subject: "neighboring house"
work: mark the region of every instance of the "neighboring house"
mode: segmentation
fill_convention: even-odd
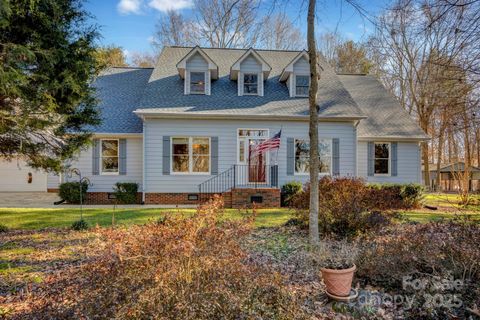
[[[113,184],[119,181],[138,182],[144,203],[181,204],[194,204],[202,194],[223,193],[228,206],[238,207],[247,205],[254,201],[264,206],[277,206],[279,202],[279,188],[290,180],[308,182],[309,139],[308,128],[309,113],[308,107],[309,71],[308,54],[304,51],[288,51],[166,47],[162,52],[154,69],[127,68],[111,68],[95,81],[104,123],[95,129],[94,147],[83,151],[71,165],[80,169],[91,181],[89,198],[91,202],[108,203]],[[420,142],[428,138],[398,103],[372,75],[337,75],[325,61],[321,59],[318,98],[321,175],[362,177],[371,182],[395,182],[400,183],[421,182]],[[252,156],[253,147],[281,131],[281,145],[278,151]],[[63,178],[49,175],[48,190],[55,191]]]
[[[440,164],[440,183],[437,188],[437,165],[433,163],[429,164],[430,178],[430,189],[438,191],[458,191],[460,185],[460,181],[466,186],[468,182],[469,191],[480,191],[480,168],[473,166],[471,166],[465,170],[465,163],[460,161],[449,164]],[[422,167],[422,180],[423,178],[423,169]]]

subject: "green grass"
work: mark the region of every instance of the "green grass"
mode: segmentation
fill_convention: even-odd
[[[45,209],[35,208],[0,208],[0,223],[12,229],[38,229],[54,227],[70,227],[73,222],[80,219],[80,209],[74,208]],[[166,214],[192,215],[196,209],[117,209],[115,212],[115,223],[127,225],[134,224],[143,224],[151,221],[155,221]],[[256,221],[256,227],[270,227],[282,225],[291,217],[291,211],[287,209],[259,209]],[[102,209],[83,209],[83,216],[90,226],[111,226],[113,209],[100,208]],[[245,215],[245,211],[234,209],[227,209],[225,218],[239,219]]]
[[[469,205],[465,207],[458,204],[460,202],[460,198],[457,194],[435,193],[430,193],[425,195],[425,203],[429,205],[448,208],[461,209],[471,211],[480,211],[480,205]],[[474,202],[480,202],[480,195],[471,195],[471,200]]]
[[[438,221],[459,218],[467,218],[471,220],[480,222],[480,213],[472,213],[468,212],[464,213],[460,212],[454,213],[456,212],[437,212],[431,211],[433,212],[415,211],[406,211],[401,214],[410,220],[419,222],[424,223],[431,221]]]

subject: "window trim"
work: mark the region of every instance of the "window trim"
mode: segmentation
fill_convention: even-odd
[[[120,142],[119,144],[120,139],[106,138],[102,138],[104,139],[99,139],[100,141],[100,158],[99,156],[100,162],[100,175],[119,175],[120,173]],[[104,159],[103,152],[103,141],[117,141],[117,156],[118,162],[117,171],[115,172],[104,172],[103,169],[103,157]],[[114,157],[112,156],[108,156],[112,158]]]
[[[240,151],[239,153],[240,147],[240,142],[241,138],[245,139],[246,138],[251,138],[253,137],[245,136],[240,136],[240,130],[251,130],[262,131],[266,131],[266,137],[258,138],[260,141],[260,139],[264,139],[266,140],[270,138],[270,133],[269,129],[265,128],[237,128],[237,154],[236,161],[237,159],[237,164],[242,165],[248,165],[248,160],[246,156],[244,160],[245,161],[240,161]],[[248,145],[245,145],[245,150],[249,150],[248,149]],[[247,153],[246,151],[244,152]],[[265,159],[268,160],[270,159]]]
[[[327,176],[332,175],[333,154],[333,138],[327,137],[319,137],[318,140],[326,140],[330,141],[330,163],[329,172],[319,172],[319,176],[324,177],[322,176]],[[297,162],[296,155],[296,149],[294,151],[294,176],[308,176],[309,172],[304,173],[300,173],[296,171],[296,160]],[[309,138],[294,138],[294,148],[296,148],[296,145],[297,140],[308,140],[309,142]]]
[[[308,79],[308,86],[307,88],[309,89],[311,84],[311,80],[309,75],[308,74],[304,74],[300,73],[300,74],[295,73],[294,76],[295,81],[293,91],[294,89],[294,96],[297,97],[307,97],[309,96],[308,92],[306,95],[303,95],[297,94],[297,76],[306,76]]]
[[[392,161],[391,152],[391,142],[388,142],[374,141],[374,155],[373,160],[374,164],[373,171],[374,176],[381,177],[390,177],[391,175],[391,159]],[[387,144],[388,146],[389,153],[388,162],[388,173],[375,173],[375,160],[377,159],[375,155],[375,146],[378,144]],[[377,158],[380,159],[385,159],[383,158]]]
[[[252,96],[259,96],[260,94],[260,84],[259,86],[260,78],[259,73],[251,72],[242,72],[241,74],[243,78],[242,85],[243,85],[242,89],[243,95]],[[245,90],[245,76],[248,75],[255,75],[257,78],[256,86],[257,88],[257,93],[246,93]]]
[[[207,73],[206,71],[196,70],[189,70],[189,84],[188,82],[189,90],[189,94],[196,95],[206,95],[207,93]],[[203,92],[198,91],[192,91],[192,73],[203,73],[204,77],[204,88]]]
[[[211,161],[212,157],[211,142],[211,137],[203,136],[170,136],[170,175],[211,175],[211,167],[212,163]],[[193,172],[193,151],[192,144],[193,138],[202,139],[208,139],[209,147],[209,172]],[[173,171],[173,140],[178,138],[184,138],[188,139],[189,157],[189,162],[188,164],[189,168],[189,172],[177,172]]]

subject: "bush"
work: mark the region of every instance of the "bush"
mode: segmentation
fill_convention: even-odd
[[[357,275],[365,284],[380,286],[397,294],[416,296],[415,303],[411,311],[410,318],[452,318],[451,310],[447,310],[450,315],[441,313],[442,309],[437,309],[430,310],[424,303],[427,295],[432,296],[442,294],[445,299],[450,295],[454,294],[462,300],[465,307],[470,307],[474,304],[480,302],[480,256],[480,225],[471,223],[459,222],[438,223],[433,223],[413,225],[400,224],[394,228],[386,230],[372,238],[363,239],[364,249],[359,259]],[[463,286],[454,290],[450,288],[436,288],[432,286],[441,282],[445,284],[455,280],[463,281]],[[425,281],[426,287],[414,289],[410,286],[404,286],[404,279]],[[457,315],[463,310],[456,310]],[[461,319],[466,315],[459,314]]]
[[[215,201],[203,206],[191,217],[172,214],[161,223],[153,222],[142,226],[138,225],[119,229],[98,229],[105,244],[97,247],[97,251],[78,268],[72,269],[69,274],[59,274],[43,283],[38,297],[33,296],[31,314],[38,318],[158,319],[293,319],[306,318],[299,303],[283,282],[281,276],[260,265],[248,264],[247,254],[241,247],[242,241],[250,232],[253,220],[220,220],[223,212],[221,199],[217,197]]]
[[[368,206],[373,209],[382,210],[405,209],[418,208],[422,204],[424,187],[418,184],[368,184],[370,191],[370,196],[368,200]]]
[[[303,188],[303,184],[301,182],[297,181],[292,181],[283,185],[281,189],[282,205],[283,206],[289,206],[291,205],[291,201],[294,196],[301,192]]]
[[[114,192],[116,198],[120,203],[127,204],[133,204],[137,203],[137,202],[138,183],[120,182],[115,183]]]
[[[83,219],[81,219],[76,221],[72,224],[71,229],[74,230],[79,231],[83,230],[87,230],[89,227],[88,223]]]
[[[0,224],[0,233],[4,233],[8,231],[9,229],[8,227],[2,224]]]
[[[80,182],[66,182],[59,185],[59,197],[69,203],[75,204],[79,204],[80,202]],[[84,203],[86,196],[88,188],[88,183],[84,182],[86,183],[82,183],[82,197]]]
[[[381,226],[378,222],[389,223],[389,218],[378,212],[373,213],[369,212],[370,208],[368,202],[370,190],[361,179],[347,178],[339,178],[323,177],[319,182],[319,222],[320,230],[326,234],[332,233],[341,236],[354,236],[358,234]],[[310,186],[307,184],[303,191],[292,199],[292,205],[297,209],[296,214],[297,218],[308,224],[308,215]],[[377,216],[382,215],[382,220]]]

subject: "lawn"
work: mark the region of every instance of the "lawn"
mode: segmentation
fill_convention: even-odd
[[[79,220],[80,216],[80,209],[74,208],[42,209],[38,208],[0,208],[0,223],[12,229],[22,229],[29,230],[56,227],[54,228],[70,227],[74,221]],[[118,209],[114,212],[113,209],[104,208],[100,209],[83,209],[83,218],[92,226],[108,226],[112,225],[113,211],[115,216],[115,223],[127,225],[134,224],[142,224],[152,221],[157,221],[159,218],[169,214],[190,215],[197,211],[193,209]],[[260,209],[255,223],[256,227],[270,227],[279,226],[283,224],[292,217],[292,211],[288,209],[283,208],[281,209]],[[239,219],[251,213],[251,210],[226,209],[225,218]]]
[[[80,208],[58,208],[52,209],[30,208],[0,208],[0,223],[12,229],[20,229],[29,230],[55,227],[59,228],[68,227],[80,217]],[[405,211],[403,215],[413,221],[423,222],[450,219],[461,216],[467,216],[473,220],[480,220],[480,205],[471,205],[465,208],[458,205],[458,196],[454,194],[426,194],[424,203],[438,208],[438,210],[421,209]],[[135,209],[115,209],[115,223],[127,225],[134,224],[143,224],[151,221],[155,221],[167,214],[189,215],[194,213],[196,209],[168,209],[139,208]],[[277,208],[275,209],[260,209],[255,223],[256,227],[273,227],[280,226],[293,217],[293,211],[286,208]],[[84,219],[92,226],[108,226],[112,225],[113,206],[112,208],[91,209],[87,208],[83,210]],[[225,218],[240,218],[252,212],[238,209],[225,209]],[[480,201],[480,196],[473,196],[474,201]]]

